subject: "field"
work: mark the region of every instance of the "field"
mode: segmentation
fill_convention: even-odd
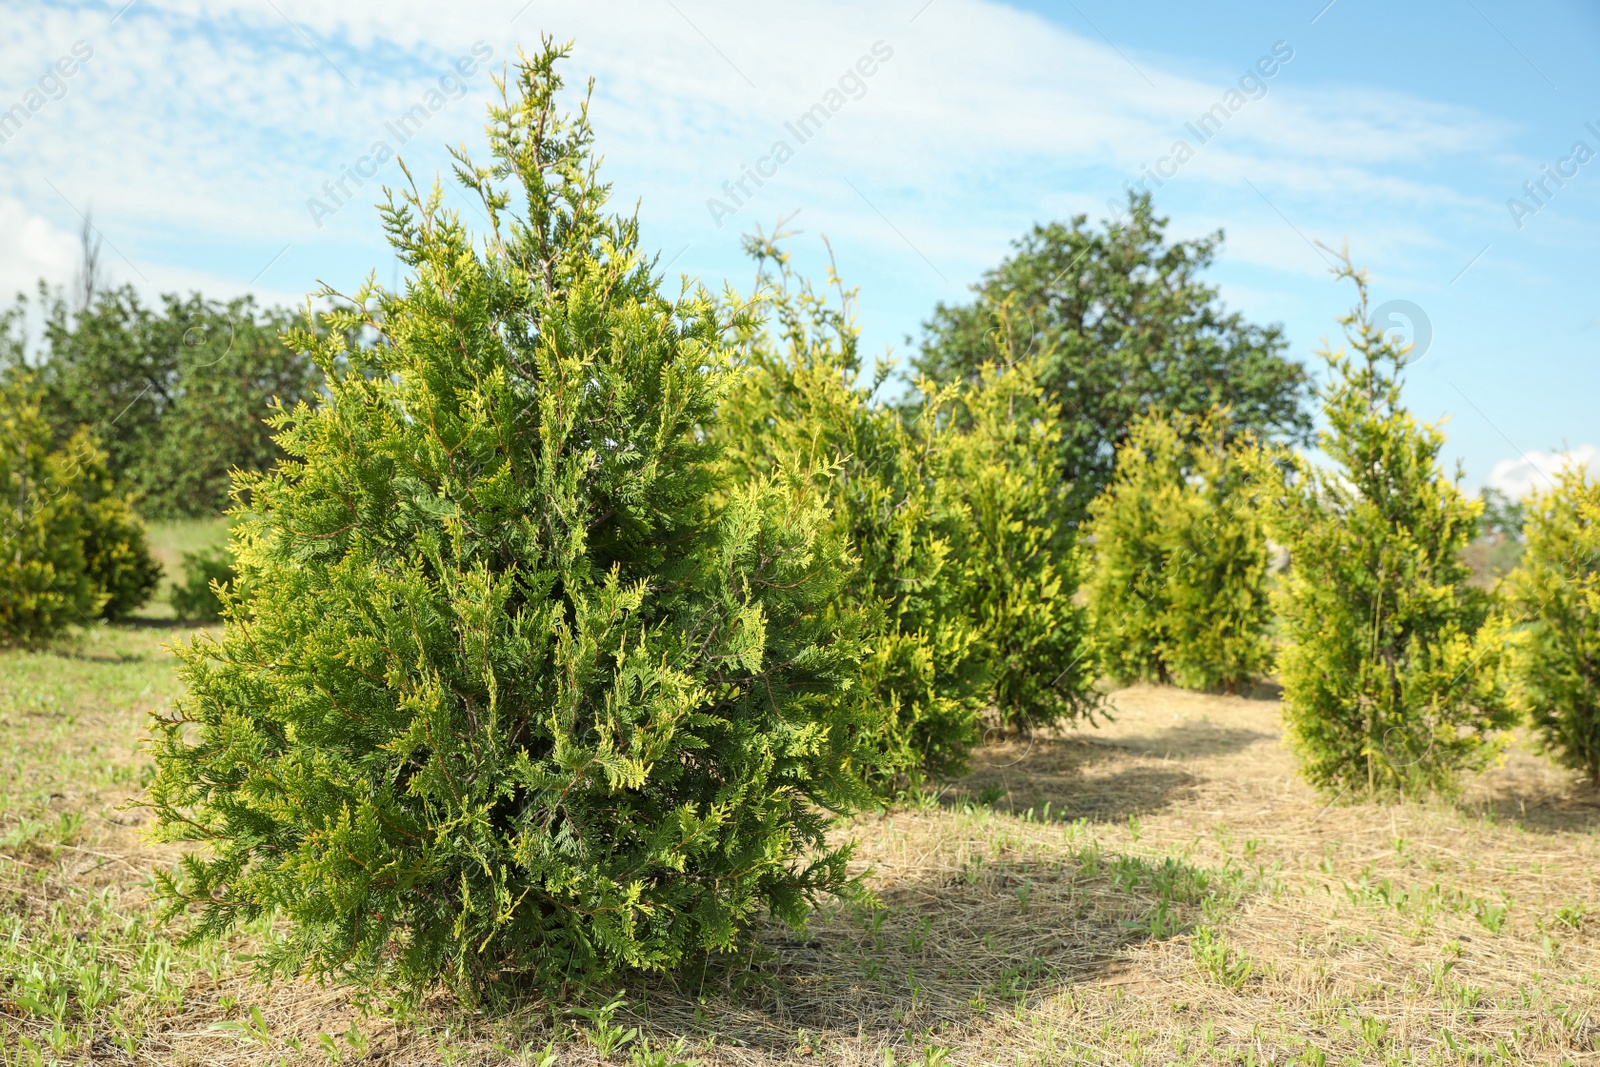
[[[714,961],[694,975],[630,983],[617,1004],[469,1008],[440,1001],[406,1012],[354,989],[301,981],[264,987],[249,978],[250,932],[225,945],[182,949],[149,906],[151,875],[176,854],[144,840],[145,813],[134,806],[147,769],[138,743],[146,716],[178,690],[166,645],[184,636],[157,617],[91,631],[48,650],[0,654],[0,1063],[209,1064],[730,1064],[1092,1064],[1600,1063],[1600,801],[1520,740],[1456,802],[1373,806],[1323,801],[1295,779],[1271,692],[1230,698],[1139,686],[1114,693],[1114,723],[985,746],[971,775],[915,807],[861,816],[837,831],[856,840],[877,899],[822,908],[804,935],[767,929],[753,958]]]

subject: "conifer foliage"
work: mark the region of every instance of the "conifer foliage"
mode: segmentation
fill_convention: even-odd
[[[41,410],[42,393],[29,375],[14,370],[0,377],[0,488],[5,493],[0,509],[0,641],[29,642],[47,638],[72,625],[90,623],[95,617],[122,618],[145,602],[160,580],[161,568],[148,551],[144,527],[111,476],[105,455],[82,427],[60,448],[52,448],[52,430]]]
[[[238,486],[250,496],[230,535],[239,575],[224,596],[227,625],[218,640],[201,636],[181,653],[188,694],[157,727],[151,800],[164,838],[208,843],[161,886],[172,910],[197,909],[197,937],[270,912],[292,921],[259,959],[267,969],[386,976],[413,990],[440,979],[475,990],[516,978],[550,989],[623,968],[667,969],[699,953],[732,948],[757,911],[798,923],[813,896],[845,887],[847,851],[823,841],[832,812],[850,809],[862,792],[854,748],[862,704],[844,698],[858,655],[853,619],[833,606],[847,567],[808,478],[778,472],[734,486],[719,477],[706,433],[727,380],[727,323],[708,293],[662,296],[632,219],[605,214],[586,112],[558,109],[560,47],[519,60],[490,116],[491,167],[458,154],[457,177],[493,223],[480,241],[432,193],[392,196],[383,216],[392,244],[411,272],[403,294],[367,284],[324,330],[293,337],[328,375],[328,398],[277,417],[287,462]],[[345,343],[364,328],[370,344]]]
[[[1136,421],[1120,448],[1110,486],[1090,507],[1095,561],[1088,592],[1091,626],[1101,668],[1115,679],[1145,680],[1201,689],[1222,687],[1232,691],[1263,673],[1271,661],[1265,634],[1270,616],[1266,583],[1268,552],[1252,474],[1256,444],[1250,435],[1228,440],[1226,411],[1202,416],[1148,414]]]
[[[1442,433],[1434,425],[1419,425],[1401,403],[1400,371],[1407,348],[1392,341],[1368,316],[1366,275],[1345,261],[1336,273],[1356,283],[1359,303],[1341,321],[1352,350],[1323,350],[1331,375],[1321,397],[1327,427],[1318,440],[1333,469],[1319,468],[1300,456],[1287,457],[1291,484],[1269,512],[1269,531],[1291,551],[1291,565],[1280,601],[1285,646],[1279,659],[1286,721],[1307,778],[1321,788],[1390,795],[1450,789],[1459,771],[1481,764],[1492,750],[1491,734],[1510,719],[1498,677],[1503,629],[1489,621],[1489,595],[1469,584],[1471,573],[1461,554],[1474,535],[1478,508],[1439,467]]]
[[[1515,700],[1527,712],[1547,747],[1569,765],[1585,771],[1592,788],[1600,789],[1600,486],[1579,465],[1568,464],[1549,491],[1535,494],[1525,507],[1523,529],[1527,540],[1520,562],[1501,587],[1514,622],[1526,623],[1517,631],[1509,662]]]
[[[874,398],[891,368],[881,362],[867,381],[851,311],[853,295],[829,269],[835,301],[794,275],[777,233],[748,241],[762,276],[752,304],[758,323],[744,338],[741,373],[723,406],[724,461],[739,479],[767,477],[776,466],[812,470],[828,500],[834,530],[856,557],[845,601],[863,616],[867,649],[858,696],[881,719],[873,744],[881,758],[867,773],[883,793],[961,771],[991,708],[1004,728],[1022,728],[1092,711],[1095,705],[1085,656],[1083,610],[1074,603],[1078,561],[1059,516],[1062,488],[1053,470],[1058,422],[1040,396],[1029,362],[1013,368],[986,367],[978,382],[926,387],[920,406],[905,414]]]

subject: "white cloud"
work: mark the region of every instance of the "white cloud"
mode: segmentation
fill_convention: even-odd
[[[1514,499],[1526,497],[1531,491],[1549,491],[1560,471],[1569,466],[1577,466],[1594,472],[1600,457],[1600,449],[1591,444],[1584,444],[1575,448],[1556,452],[1529,451],[1519,458],[1502,460],[1494,465],[1487,479],[1488,486],[1501,490]]]
[[[63,282],[70,278],[78,258],[79,238],[58,228],[45,218],[30,211],[17,198],[0,195],[0,300],[7,301],[16,292],[31,292],[41,276]]]
[[[1164,71],[1159,57],[1137,56],[1138,72],[1114,48],[990,0],[943,0],[912,23],[908,4],[821,2],[782,15],[729,0],[595,4],[566,0],[457,3],[296,0],[144,0],[110,26],[111,8],[57,9],[0,48],[4,69],[39,70],[76,38],[92,42],[95,58],[7,150],[12,195],[67,215],[45,177],[78,209],[93,204],[108,233],[137,260],[174,231],[202,233],[211,241],[320,240],[374,232],[369,205],[380,183],[400,180],[392,163],[324,231],[312,226],[305,201],[361,154],[449,63],[481,37],[494,49],[496,66],[543,29],[577,40],[570,82],[597,75],[595,122],[624,201],[646,195],[645,213],[707,242],[733,244],[733,234],[713,228],[705,204],[876,40],[886,41],[896,54],[740,217],[741,228],[801,205],[889,239],[879,208],[951,278],[967,279],[992,262],[994,232],[1017,232],[1016,217],[1037,218],[1071,189],[1102,204],[1184,134],[1184,123],[1217,102],[1244,69],[1219,71],[1215,81]],[[1298,238],[1240,179],[1248,176],[1306,233],[1355,238],[1359,247],[1388,248],[1424,204],[1433,212],[1480,210],[1485,205],[1452,189],[1444,166],[1416,179],[1393,174],[1397,161],[1441,160],[1500,141],[1500,125],[1464,109],[1361,88],[1334,95],[1301,87],[1291,60],[1167,186],[1182,195],[1208,189],[1251,212],[1232,221],[1275,231],[1276,237],[1240,243],[1238,257],[1278,269],[1321,272]],[[476,137],[489,81],[480,75],[405,150],[424,179],[445,162],[438,145]],[[864,204],[841,176],[873,198]]]

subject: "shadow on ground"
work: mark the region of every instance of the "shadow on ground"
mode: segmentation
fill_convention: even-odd
[[[757,961],[725,962],[629,993],[635,1008],[663,1032],[717,1034],[718,1040],[793,1054],[802,1041],[897,1045],[913,1034],[935,1043],[991,1016],[1002,1016],[1083,983],[1104,980],[1137,945],[1184,934],[1209,908],[1230,910],[1253,888],[1242,871],[1201,869],[1181,861],[1107,853],[1093,845],[1051,863],[978,861],[880,890],[881,909],[844,905],[818,911],[803,941],[781,928],[768,930]]]
[[[1031,811],[1035,817],[1069,821],[1083,817],[1095,822],[1118,822],[1155,813],[1192,798],[1204,777],[1187,765],[1188,761],[1231,755],[1276,736],[1252,729],[1188,721],[1146,736],[1120,737],[1113,741],[1075,736],[1029,738],[988,746],[974,753],[970,774],[946,787],[939,800],[947,806],[982,804],[1017,812]]]
[[[1476,818],[1519,826],[1531,832],[1554,834],[1600,832],[1600,793],[1580,780],[1566,789],[1554,790],[1549,788],[1508,786],[1464,800],[1458,806],[1462,812]]]

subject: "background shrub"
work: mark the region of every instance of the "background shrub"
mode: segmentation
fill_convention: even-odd
[[[31,377],[22,373],[0,374],[0,487],[5,495],[0,510],[0,640],[28,642],[46,638],[75,623],[87,623],[103,609],[108,597],[90,572],[85,555],[86,524],[81,501],[75,491],[79,465],[89,461],[83,451],[90,447],[82,436],[73,439],[77,452],[52,450],[51,430],[40,409],[40,393]]]
[[[67,453],[79,461],[70,464],[73,491],[80,505],[86,571],[105,598],[99,613],[103,618],[119,621],[149,601],[162,579],[163,569],[150,552],[145,525],[134,511],[131,497],[120,490],[103,451],[94,446],[90,432],[82,429],[69,444]]]
[[[1264,636],[1270,620],[1266,579],[1269,556],[1251,475],[1255,441],[1248,436],[1227,440],[1228,414],[1219,411],[1203,417],[1149,414],[1136,422],[1120,447],[1112,483],[1090,507],[1095,565],[1086,591],[1100,667],[1115,679],[1172,682],[1187,688],[1236,690],[1269,668],[1271,651]]]
[[[991,700],[1002,725],[1012,731],[1050,726],[1075,718],[1091,719],[1102,704],[1089,645],[1088,616],[1077,598],[1084,562],[1069,522],[1070,493],[1056,475],[1061,415],[1039,390],[1035,359],[1009,360],[985,367],[976,382],[950,395],[948,403],[960,411],[945,415],[934,392],[921,423],[925,436],[950,452],[944,481],[964,503],[969,520],[958,543],[962,604],[977,628],[992,684]]]
[[[1547,747],[1568,765],[1584,770],[1593,786],[1600,789],[1600,487],[1580,466],[1568,465],[1559,476],[1559,483],[1548,491],[1532,495],[1521,515],[1526,542],[1520,562],[1501,587],[1514,623],[1521,623],[1509,660],[1516,701],[1540,733]]]
[[[173,583],[169,593],[170,603],[176,616],[183,619],[205,622],[213,622],[221,618],[222,600],[213,585],[225,587],[236,579],[236,572],[232,557],[226,545],[182,553],[183,578]]]
[[[969,512],[948,477],[947,429],[934,443],[919,439],[919,427],[940,431],[933,407],[926,422],[908,423],[894,408],[872,402],[889,369],[880,365],[871,381],[864,381],[850,307],[853,294],[830,276],[840,295],[835,304],[789,271],[787,254],[774,239],[756,238],[747,243],[762,271],[749,326],[741,341],[739,370],[721,404],[717,439],[731,484],[762,479],[781,467],[811,471],[817,491],[826,494],[830,528],[853,556],[842,593],[847,609],[863,618],[864,655],[856,698],[878,725],[870,743],[877,758],[862,770],[882,794],[962,770],[969,747],[978,740],[993,679],[978,628],[963,602],[961,552],[969,538]]]
[[[864,618],[866,646],[859,697],[881,717],[878,766],[868,773],[880,793],[961,772],[991,708],[1007,729],[1050,723],[1096,706],[1081,650],[1084,632],[1070,532],[1060,520],[1061,485],[1054,472],[1057,419],[1039,393],[1030,365],[984,369],[977,382],[923,387],[920,406],[903,411],[874,399],[892,369],[882,362],[866,380],[851,312],[853,296],[829,270],[836,302],[793,275],[778,240],[758,236],[747,245],[762,267],[763,289],[753,301],[759,323],[743,337],[741,370],[721,408],[724,461],[736,479],[759,478],[784,465],[811,470],[830,507],[833,528],[857,557],[845,595]]]
[[[519,977],[551,990],[626,968],[669,969],[698,954],[733,948],[758,912],[798,924],[814,896],[845,887],[847,850],[824,840],[832,816],[862,799],[855,735],[872,732],[845,691],[855,670],[854,620],[837,606],[845,561],[807,478],[776,475],[733,487],[720,478],[708,440],[729,360],[718,303],[703,291],[665,300],[630,219],[606,215],[586,117],[555,108],[561,50],[549,45],[518,63],[490,120],[491,166],[462,161],[457,174],[494,223],[481,240],[433,195],[408,192],[382,211],[391,242],[410,273],[403,295],[369,285],[330,317],[330,330],[293,336],[328,374],[328,398],[283,414],[278,442],[290,458],[273,472],[240,477],[252,503],[230,533],[239,571],[221,637],[201,635],[180,654],[188,695],[156,725],[151,800],[163,838],[204,841],[160,887],[172,909],[196,908],[198,937],[271,912],[289,921],[258,958],[262,968],[386,977],[416,991],[443,977],[468,990]]]
[[[1285,459],[1292,479],[1268,516],[1273,538],[1290,549],[1291,565],[1279,599],[1285,644],[1280,661],[1286,723],[1308,780],[1322,788],[1390,794],[1452,788],[1459,770],[1481,765],[1493,750],[1489,736],[1511,720],[1497,676],[1505,628],[1488,624],[1489,594],[1473,585],[1461,552],[1474,535],[1478,510],[1443,473],[1436,459],[1444,437],[1434,425],[1419,425],[1401,404],[1399,372],[1406,349],[1394,345],[1368,316],[1366,277],[1346,262],[1338,274],[1356,282],[1358,306],[1341,321],[1354,352],[1325,351],[1331,377],[1322,394],[1327,428],[1318,441],[1334,468],[1317,467],[1299,455]]]

